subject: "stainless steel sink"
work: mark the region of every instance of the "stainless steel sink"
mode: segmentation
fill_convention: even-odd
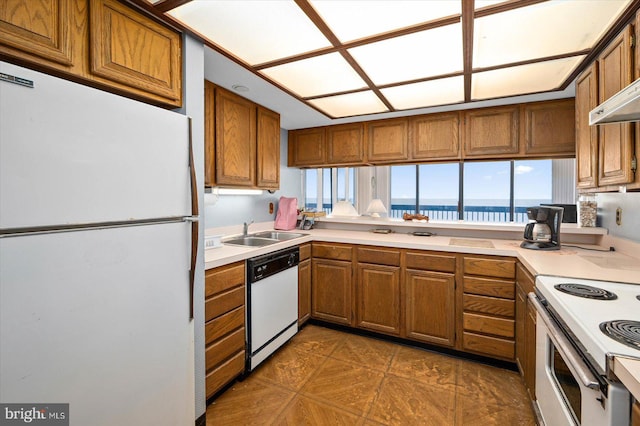
[[[227,240],[223,240],[223,243],[226,244],[243,246],[260,247],[265,246],[277,243],[281,240],[276,239],[253,236],[247,236],[245,237],[239,237]]]
[[[308,234],[298,233],[285,232],[273,231],[262,231],[251,235],[255,237],[262,238],[275,239],[279,241],[285,241],[305,236]]]

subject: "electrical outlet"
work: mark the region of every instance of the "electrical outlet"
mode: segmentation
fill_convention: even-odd
[[[622,223],[622,210],[619,206],[616,211],[616,223],[619,227]]]

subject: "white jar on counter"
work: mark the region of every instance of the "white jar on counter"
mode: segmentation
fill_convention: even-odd
[[[596,198],[595,194],[583,194],[579,196],[578,205],[578,225],[582,227],[596,227],[597,211],[597,205]]]

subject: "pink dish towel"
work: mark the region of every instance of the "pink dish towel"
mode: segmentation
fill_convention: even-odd
[[[297,198],[280,197],[274,227],[277,230],[290,230],[295,229],[297,221]]]

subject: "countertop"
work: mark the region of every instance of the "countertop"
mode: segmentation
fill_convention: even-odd
[[[208,269],[312,241],[318,241],[351,244],[374,245],[388,247],[462,253],[507,256],[518,258],[534,275],[552,275],[596,280],[613,281],[640,285],[640,259],[617,251],[596,251],[564,245],[559,251],[539,251],[520,248],[520,240],[437,236],[423,237],[402,233],[380,234],[364,231],[325,229],[314,229],[306,231],[293,231],[308,234],[303,237],[259,248],[226,245],[205,251],[205,267]],[[615,373],[636,398],[640,401],[640,360],[615,359]],[[602,250],[603,247],[585,245],[584,247]]]
[[[514,240],[439,236],[421,237],[403,233],[379,234],[363,231],[323,229],[301,231],[307,236],[262,247],[250,247],[223,245],[218,248],[205,250],[205,268],[209,269],[311,241],[318,241],[354,244],[375,245],[379,246],[460,253],[495,255],[516,257],[535,275],[549,275],[640,284],[640,259],[615,251],[594,251],[565,245],[558,251],[539,251],[520,248],[520,240]],[[602,247],[583,245],[584,247],[602,249]]]

